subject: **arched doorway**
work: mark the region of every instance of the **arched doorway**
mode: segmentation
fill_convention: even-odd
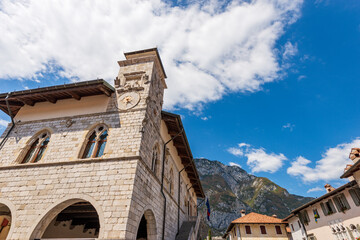
[[[0,204],[0,240],[5,240],[10,230],[12,220],[11,213],[10,209],[5,205],[4,204]]]
[[[60,238],[64,239],[69,238],[99,238],[100,224],[99,216],[94,206],[90,202],[80,199],[71,199],[59,204],[49,211],[46,214],[37,225],[30,238],[31,239],[43,239]]]
[[[150,210],[146,210],[143,215],[140,221],[137,233],[136,239],[139,240],[153,240],[157,239],[157,234],[155,217],[152,211]]]

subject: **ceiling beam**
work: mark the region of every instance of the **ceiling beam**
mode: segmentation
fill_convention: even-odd
[[[111,96],[111,92],[104,87],[102,86],[99,87],[99,88],[106,96],[110,97]]]
[[[35,102],[29,99],[21,98],[17,97],[19,98],[15,98],[19,101],[22,102],[27,105],[32,106],[36,105],[35,104]]]
[[[54,104],[57,102],[57,99],[51,96],[47,95],[41,95],[41,97],[42,97],[48,101]]]
[[[65,92],[73,98],[79,101],[81,98],[81,96],[76,93],[72,91],[67,91]]]
[[[24,104],[20,102],[17,102],[9,101],[9,105],[12,106],[23,106]],[[0,105],[5,106],[7,106],[6,102],[0,102]]]

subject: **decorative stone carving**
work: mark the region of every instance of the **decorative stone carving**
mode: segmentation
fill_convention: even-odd
[[[142,72],[137,72],[127,73],[123,74],[123,78],[121,80],[117,77],[115,80],[115,87],[118,88],[117,92],[119,93],[123,92],[132,91],[139,91],[144,89],[144,85],[149,83],[150,82],[149,77],[145,72],[141,71]]]
[[[119,96],[118,101],[118,108],[122,110],[126,110],[130,109],[134,107],[138,104],[140,100],[140,96],[138,93],[134,92],[128,92]]]

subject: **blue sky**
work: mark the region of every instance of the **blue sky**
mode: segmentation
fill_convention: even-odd
[[[138,3],[110,1],[105,4],[84,4],[79,11],[71,2],[57,2],[53,4],[30,2],[26,4],[4,1],[0,3],[0,29],[10,37],[0,39],[0,58],[3,68],[0,72],[1,92],[5,92],[99,78],[103,78],[111,82],[117,74],[116,60],[124,59],[122,52],[150,47],[158,46],[168,77],[168,88],[165,103],[167,110],[181,114],[194,156],[217,160],[227,164],[238,164],[250,173],[268,178],[293,193],[308,196],[319,196],[325,193],[322,186],[329,182],[336,187],[346,183],[338,178],[346,164],[350,162],[348,155],[351,147],[359,147],[359,126],[360,114],[358,108],[360,101],[357,95],[360,72],[360,14],[360,1],[280,1],[272,0],[220,2],[212,1],[199,4],[183,1],[173,4],[153,0]],[[0,132],[2,132],[9,118],[0,112]],[[121,16],[129,20],[132,24],[124,24]]]

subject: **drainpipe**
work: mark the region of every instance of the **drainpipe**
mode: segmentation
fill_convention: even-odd
[[[172,141],[181,134],[184,130],[183,127],[179,133],[178,133],[164,144],[163,148],[162,163],[162,167],[161,184],[161,193],[164,199],[164,207],[163,214],[162,239],[162,240],[166,239],[164,238],[165,234],[165,227],[166,209],[166,197],[163,190],[164,186],[164,177],[165,159],[166,145]]]
[[[11,94],[10,92],[9,92],[6,97],[5,99],[8,111],[8,115],[10,116],[12,125],[11,127],[3,139],[0,144],[0,148],[2,147],[9,135],[13,129],[15,125],[15,124],[12,114],[8,101],[8,99]]]
[[[180,226],[179,227],[180,221],[180,180],[181,172],[187,168],[187,167],[191,165],[191,163],[190,163],[187,165],[182,169],[178,172],[178,210],[177,225],[177,232],[176,236],[177,235],[179,234]]]

